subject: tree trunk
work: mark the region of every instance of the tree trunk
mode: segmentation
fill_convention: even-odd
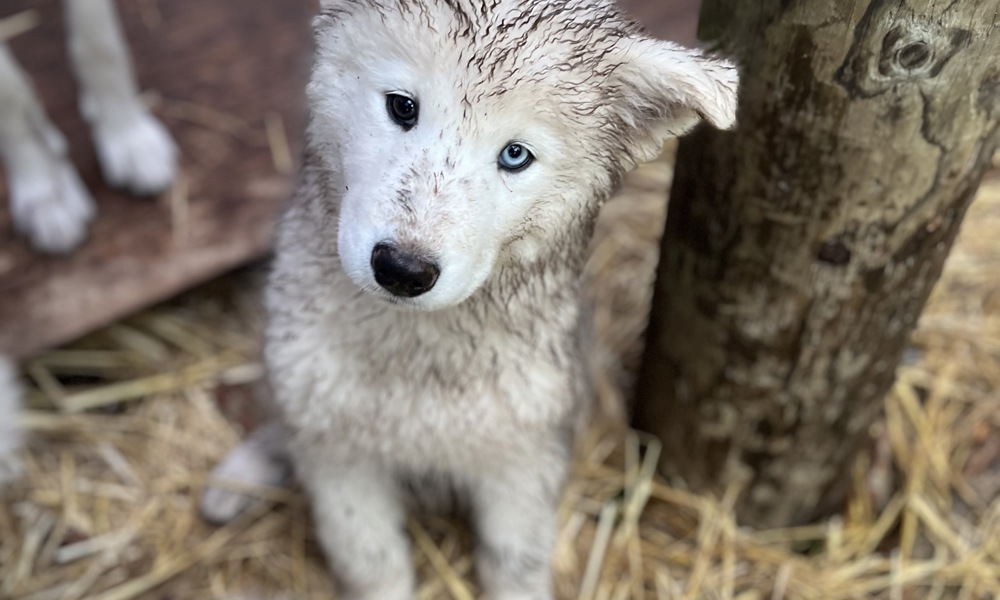
[[[821,0],[704,0],[701,37],[717,43],[744,67],[738,128],[735,132],[698,131],[681,143],[657,278],[645,359],[637,389],[636,422],[642,428],[659,434],[665,443],[663,470],[684,480],[692,489],[717,493],[734,483],[745,486],[737,507],[738,519],[752,526],[780,526],[807,521],[840,506],[848,490],[850,467],[878,414],[903,351],[1000,137],[1000,0],[879,0],[844,2]]]

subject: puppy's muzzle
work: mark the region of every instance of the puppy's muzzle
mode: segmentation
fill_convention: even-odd
[[[408,298],[418,296],[427,292],[434,287],[440,273],[440,268],[435,264],[423,259],[416,255],[405,252],[388,243],[379,243],[374,248],[371,259],[371,264],[376,282],[383,288],[395,296]]]

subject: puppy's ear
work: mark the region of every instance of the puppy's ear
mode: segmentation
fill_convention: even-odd
[[[617,85],[617,108],[624,124],[634,137],[632,147],[636,159],[640,161],[649,160],[658,155],[665,140],[681,135],[689,130],[702,119],[719,129],[727,129],[735,125],[737,101],[738,75],[736,67],[728,61],[708,57],[698,50],[687,49],[673,43],[642,37],[630,37],[620,39],[613,53],[618,65],[613,76]]]

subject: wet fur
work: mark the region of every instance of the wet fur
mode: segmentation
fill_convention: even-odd
[[[265,299],[269,315],[265,353],[281,418],[268,426],[270,445],[253,436],[215,474],[276,484],[269,460],[286,451],[313,502],[319,538],[346,598],[412,599],[414,584],[403,523],[410,508],[467,508],[478,537],[477,568],[485,599],[551,599],[550,555],[555,536],[555,508],[567,473],[573,437],[591,414],[584,312],[579,279],[597,211],[625,170],[657,154],[665,138],[684,132],[702,118],[724,128],[734,121],[736,76],[732,65],[648,37],[610,2],[579,0],[465,2],[461,0],[328,1],[316,23],[317,55],[309,96],[312,113],[300,186],[279,228],[275,263]],[[400,301],[377,288],[366,262],[373,243],[387,238],[434,257],[443,271],[438,284],[427,295]],[[422,121],[411,133],[395,130],[377,102],[395,86],[422,99]],[[498,173],[494,156],[511,139],[533,144],[538,163],[519,174]],[[244,499],[210,486],[201,506],[215,521],[233,517]]]

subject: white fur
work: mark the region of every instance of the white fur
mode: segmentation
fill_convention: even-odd
[[[112,0],[65,0],[64,4],[69,24],[69,44],[70,54],[81,89],[80,105],[82,114],[90,124],[102,170],[108,183],[141,195],[157,194],[170,186],[177,172],[177,149],[166,130],[150,113],[140,98],[128,51]]]
[[[329,0],[317,26],[317,59],[308,93],[312,110],[305,167],[297,194],[279,229],[274,269],[267,292],[266,360],[296,474],[312,497],[319,539],[347,599],[410,600],[415,584],[403,524],[408,508],[468,508],[478,536],[477,568],[485,599],[498,600],[551,599],[550,555],[555,535],[555,508],[568,468],[573,435],[589,416],[591,401],[585,361],[585,313],[579,289],[584,255],[597,211],[622,173],[665,141],[693,126],[699,113],[721,127],[734,121],[736,77],[732,66],[645,36],[609,3],[579,0],[498,0],[493,8],[463,0]],[[376,284],[370,263],[374,244],[386,241],[415,250],[440,265],[439,283],[416,298],[394,298]],[[420,100],[420,117],[414,129],[405,132],[386,114],[386,94],[404,92]],[[538,161],[515,175],[497,169],[497,155],[510,140],[529,146]],[[269,453],[250,440],[219,468],[232,478],[235,464],[252,465],[242,475],[254,480]],[[202,508],[216,518],[235,515],[239,502],[208,506]]]
[[[19,421],[19,413],[21,406],[21,391],[15,369],[6,358],[0,357],[0,488],[14,479],[21,473],[21,463],[17,454],[23,443],[24,436]]]
[[[149,112],[140,99],[124,39],[111,0],[65,0],[70,53],[81,90],[81,109],[91,128],[100,164],[109,184],[140,194],[155,194],[167,188],[175,177],[177,168],[177,150],[167,131]],[[68,159],[65,140],[48,118],[26,75],[20,70],[8,48],[0,42],[0,159],[8,175],[12,218],[16,230],[27,238],[37,250],[52,253],[68,252],[82,243],[95,212],[94,203]]]
[[[86,229],[95,212],[93,201],[67,157],[65,140],[47,118],[27,79],[20,70],[6,46],[0,43],[0,157],[7,172],[12,221],[16,230],[28,238],[36,249],[52,253],[66,252],[80,244],[86,236]]]
[[[289,475],[287,460],[283,455],[283,445],[285,434],[277,421],[260,426],[239,446],[229,453],[213,471],[214,485],[207,486],[200,503],[200,512],[210,522],[224,523],[247,508],[256,499],[248,493],[224,488],[227,480],[240,482],[257,486],[279,486]]]

